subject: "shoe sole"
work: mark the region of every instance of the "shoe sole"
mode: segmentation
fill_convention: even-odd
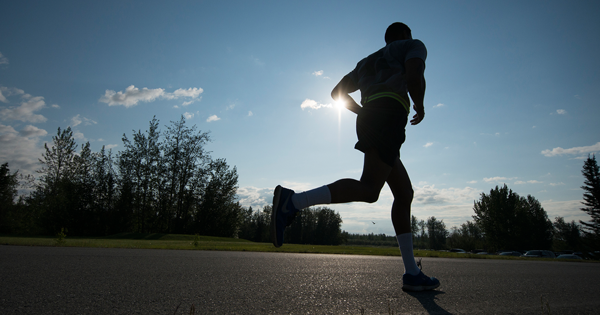
[[[279,205],[282,188],[282,187],[278,185],[275,189],[274,192],[273,205],[272,209],[271,224],[271,228],[272,242],[274,246],[278,248],[282,246],[282,244],[278,244],[277,239],[277,223],[276,225],[277,220],[276,216],[278,205]]]
[[[403,285],[402,290],[405,291],[421,291],[432,290],[440,286],[440,283],[437,283],[437,284],[429,286],[417,286],[407,285]]]

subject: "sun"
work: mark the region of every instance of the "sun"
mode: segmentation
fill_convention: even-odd
[[[345,101],[341,98],[337,99],[339,100],[334,101],[334,107],[338,109],[339,110],[343,109],[344,107],[345,109]]]

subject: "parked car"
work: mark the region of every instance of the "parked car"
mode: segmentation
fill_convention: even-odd
[[[572,254],[562,254],[555,258],[560,259],[575,259],[582,260],[583,258],[579,256]]]
[[[548,258],[555,258],[555,256],[553,252],[548,250],[530,250],[525,253],[524,257],[529,257]]]
[[[450,249],[449,252],[458,253],[465,253],[467,252],[462,249],[454,248],[452,249]]]
[[[519,252],[515,251],[505,251],[507,252],[502,252],[498,255],[507,256],[513,256],[520,257],[523,255]]]
[[[480,252],[475,253],[478,255],[488,255],[488,252],[482,251]]]

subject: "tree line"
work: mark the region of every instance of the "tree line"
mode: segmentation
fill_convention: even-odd
[[[284,242],[294,244],[335,245],[339,245],[345,242],[344,235],[341,230],[342,219],[339,213],[327,207],[309,207],[297,213],[295,218],[291,225],[285,230],[284,237]],[[272,206],[268,205],[263,207],[262,211],[253,211],[251,207],[244,211],[239,237],[258,242],[271,242],[271,218]]]
[[[228,165],[225,159],[213,159],[203,146],[210,141],[209,133],[197,131],[195,126],[187,127],[183,116],[180,121],[173,122],[161,133],[157,118],[151,119],[148,131],[134,131],[131,140],[125,133],[122,138],[124,150],[114,155],[103,147],[99,152],[92,152],[88,141],[79,150],[70,127],[63,130],[59,128],[51,143],[46,144],[40,161],[39,178],[34,181],[29,177],[30,193],[17,198],[17,172],[11,174],[6,163],[2,165],[2,205],[0,209],[0,233],[27,234],[54,234],[63,229],[73,236],[96,236],[127,232],[150,233],[198,233],[217,236],[233,236],[239,228],[242,208],[236,200],[236,193],[238,177],[236,168]]]
[[[88,141],[78,150],[71,128],[59,129],[39,160],[41,166],[38,179],[10,171],[7,162],[0,166],[0,234],[40,234],[53,235],[63,230],[74,236],[101,236],[124,232],[194,234],[243,238],[260,242],[270,242],[271,224],[270,220],[271,206],[255,211],[240,205],[236,196],[238,179],[237,170],[229,166],[224,159],[213,159],[203,146],[210,141],[209,133],[197,131],[195,126],[187,127],[183,116],[179,121],[171,123],[164,131],[159,131],[159,121],[153,117],[146,132],[134,131],[131,139],[123,135],[124,150],[114,155],[103,147],[99,152],[92,152]],[[506,186],[494,188],[474,202],[473,220],[448,230],[444,221],[432,216],[423,221],[412,216],[413,243],[416,248],[431,249],[461,248],[466,250],[481,249],[489,250],[562,249],[584,250],[600,248],[600,174],[595,156],[590,155],[584,164],[584,198],[582,210],[592,217],[590,222],[567,222],[560,216],[551,222],[539,201],[534,196],[521,197]],[[336,245],[340,244],[385,246],[395,244],[395,237],[375,234],[361,235],[341,231],[341,215],[328,207],[317,207],[303,210],[285,232],[285,243]],[[18,188],[28,190],[29,194],[18,194]]]
[[[196,234],[213,236],[236,237],[270,243],[270,205],[257,212],[241,206],[237,200],[238,176],[236,167],[230,167],[224,159],[214,159],[204,148],[210,140],[209,133],[198,131],[195,126],[187,127],[183,115],[179,121],[171,122],[164,131],[159,130],[159,121],[153,117],[146,132],[134,131],[132,136],[122,135],[123,150],[114,155],[104,147],[98,152],[92,152],[88,141],[79,148],[69,127],[63,130],[59,128],[51,143],[45,144],[37,179],[10,171],[7,162],[0,167],[0,234],[52,235],[64,231],[72,236],[105,236],[124,232],[147,233]],[[341,216],[329,208],[312,208],[303,211],[286,232],[286,242],[292,243],[337,245],[341,243]],[[18,194],[18,188],[28,190],[29,194]]]

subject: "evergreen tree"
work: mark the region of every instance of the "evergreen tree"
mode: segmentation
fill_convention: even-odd
[[[8,233],[12,231],[11,216],[15,206],[15,199],[17,195],[18,179],[17,180],[18,171],[12,174],[10,172],[8,163],[5,163],[0,166],[0,233]]]
[[[596,160],[595,155],[590,155],[584,163],[582,173],[585,178],[584,185],[581,187],[584,191],[583,197],[584,201],[581,203],[585,206],[581,210],[587,213],[591,218],[590,222],[579,221],[582,225],[584,234],[591,240],[592,244],[590,244],[596,248],[600,248],[600,171]]]

